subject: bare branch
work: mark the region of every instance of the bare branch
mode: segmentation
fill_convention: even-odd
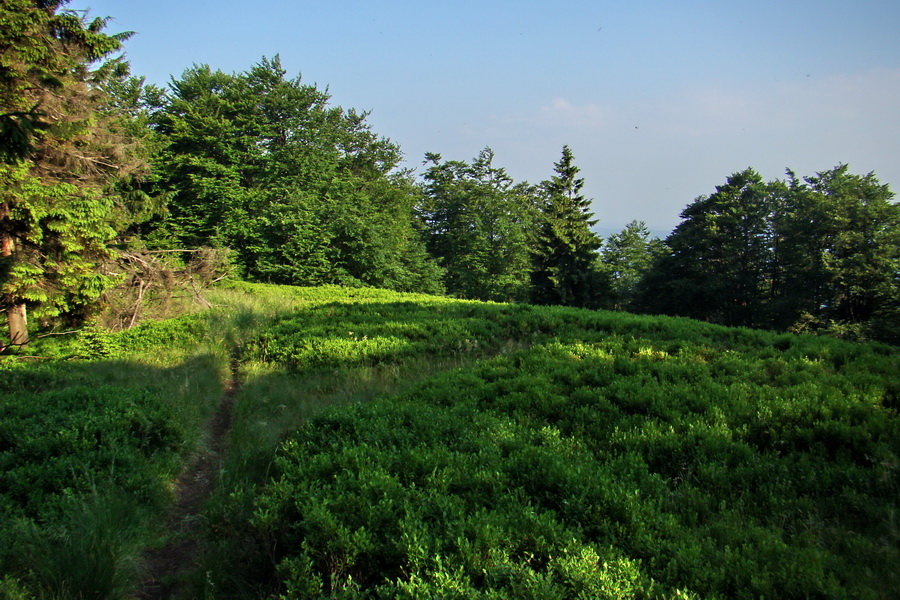
[[[59,332],[50,332],[42,334],[36,336],[35,335],[36,339],[41,339],[46,337],[55,336],[67,335],[76,334],[80,332],[80,330],[69,330],[71,331]]]

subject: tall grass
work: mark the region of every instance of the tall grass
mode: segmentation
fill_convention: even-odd
[[[96,496],[73,502],[64,519],[49,527],[42,528],[32,525],[24,544],[19,550],[26,556],[39,597],[55,600],[82,600],[88,598],[103,600],[129,599],[142,577],[140,558],[147,538],[148,516],[129,499],[119,496]]]

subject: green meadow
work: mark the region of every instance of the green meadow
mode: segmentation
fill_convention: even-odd
[[[186,575],[190,598],[535,598],[835,598],[888,599],[900,591],[900,351],[894,346],[717,326],[693,320],[581,309],[486,303],[362,288],[234,284],[209,294],[213,309],[112,334],[96,328],[36,341],[28,352],[0,361],[0,591],[0,598],[134,598],[144,576],[143,554],[180,534],[164,527],[178,472],[209,443],[203,427],[226,391],[234,362],[239,382],[227,445],[212,494],[199,516],[197,565]]]

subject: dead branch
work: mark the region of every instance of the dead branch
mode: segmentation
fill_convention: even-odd
[[[193,277],[190,277],[190,282],[196,298],[205,308],[211,308],[212,304],[202,296]]]
[[[137,301],[136,300],[134,309],[128,328],[133,327],[137,318],[142,301],[145,289],[145,282],[141,279],[139,283],[140,284]]]
[[[42,334],[35,336],[36,339],[41,339],[47,337],[54,336],[67,335],[76,334],[80,332],[80,330],[69,330],[71,331],[59,332],[50,332]]]
[[[127,329],[137,325],[143,318],[163,318],[184,312],[187,308],[186,303],[190,303],[206,309],[213,306],[204,296],[205,289],[228,277],[226,251],[207,248],[128,251],[120,250],[116,261],[105,266],[106,270],[117,275],[121,283],[106,293],[105,300],[108,307],[105,318],[108,326],[114,329]],[[183,259],[166,257],[177,255],[188,257]]]

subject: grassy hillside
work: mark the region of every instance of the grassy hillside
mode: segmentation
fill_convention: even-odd
[[[900,530],[898,510],[900,352],[894,347],[712,326],[695,321],[559,308],[477,303],[373,290],[242,285],[217,292],[216,310],[111,336],[89,331],[76,343],[44,349],[45,354],[94,356],[91,360],[3,362],[0,438],[0,501],[6,534],[38,546],[77,528],[74,516],[155,498],[165,506],[166,483],[201,438],[198,431],[227,375],[228,356],[238,357],[243,385],[236,400],[229,447],[216,492],[203,515],[205,546],[193,598],[892,598],[900,587]],[[50,557],[29,565],[18,552],[0,553],[9,596],[56,589]],[[153,516],[132,519],[143,526],[133,539],[152,544]],[[50,453],[64,462],[55,471],[44,468]]]

